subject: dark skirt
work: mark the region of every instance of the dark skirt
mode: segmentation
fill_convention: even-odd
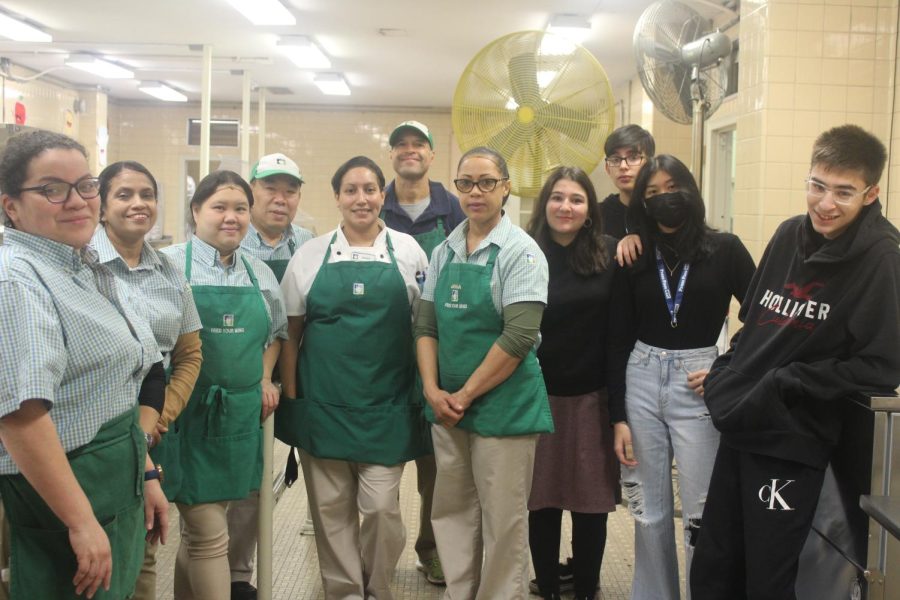
[[[528,504],[528,510],[552,508],[584,513],[606,513],[614,511],[620,499],[619,464],[613,449],[613,431],[610,423],[606,389],[577,396],[549,396],[550,406],[555,428],[555,433],[540,435],[537,443],[532,486]]]

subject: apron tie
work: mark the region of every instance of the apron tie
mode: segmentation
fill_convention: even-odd
[[[205,393],[202,398],[202,403],[207,409],[207,432],[212,431],[213,425],[213,419],[220,414],[227,415],[227,405],[226,400],[228,396],[228,390],[214,383]]]

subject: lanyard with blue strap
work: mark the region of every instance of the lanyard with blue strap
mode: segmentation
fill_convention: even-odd
[[[667,307],[670,317],[670,324],[672,328],[677,328],[677,314],[683,302],[684,290],[690,268],[690,263],[685,262],[682,268],[675,294],[673,299],[671,288],[666,273],[667,268],[658,246],[655,251],[658,272]]]

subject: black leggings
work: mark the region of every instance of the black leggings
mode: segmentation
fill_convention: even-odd
[[[583,513],[571,512],[572,520],[572,536],[574,589],[576,597],[593,598],[597,587],[607,536],[607,513]],[[529,542],[538,585],[542,595],[559,593],[559,575],[558,571],[561,530],[562,509],[547,508],[529,512]]]

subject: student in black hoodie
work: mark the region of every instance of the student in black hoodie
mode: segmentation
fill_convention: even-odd
[[[742,329],[732,341],[731,349],[716,361],[704,383],[706,401],[721,438],[696,547],[690,581],[693,600],[793,600],[799,555],[810,529],[826,467],[841,430],[840,412],[843,399],[854,392],[892,390],[900,381],[900,233],[882,216],[878,184],[886,159],[886,150],[878,139],[853,124],[825,131],[815,142],[806,186],[808,213],[783,222],[770,241],[741,308]]]

